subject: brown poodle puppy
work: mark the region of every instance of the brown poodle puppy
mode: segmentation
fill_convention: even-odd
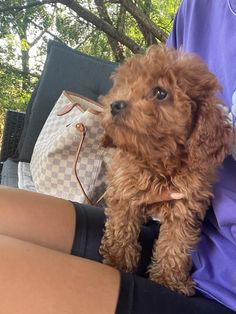
[[[106,213],[107,219],[101,247],[104,262],[127,272],[135,271],[139,260],[141,248],[138,240],[140,225],[152,217],[158,217],[161,223],[159,236],[155,243],[149,273],[151,279],[173,290],[186,295],[194,295],[194,284],[189,274],[191,267],[191,251],[195,248],[200,236],[201,225],[212,196],[212,186],[216,179],[216,171],[229,151],[232,131],[226,115],[219,104],[220,102],[215,95],[220,88],[216,78],[208,69],[206,65],[194,55],[163,47],[151,46],[144,55],[136,55],[120,66],[113,76],[114,85],[108,94],[100,99],[105,108],[103,123],[107,136],[106,145],[110,139],[117,148],[108,176],[108,186],[106,196]],[[157,196],[165,190],[177,191],[184,194],[184,199],[161,202],[157,202]]]

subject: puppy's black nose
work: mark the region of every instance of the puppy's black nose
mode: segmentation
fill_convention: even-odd
[[[117,101],[114,101],[110,106],[112,115],[116,115],[117,114],[121,111],[127,107],[127,103],[125,101],[121,100]]]

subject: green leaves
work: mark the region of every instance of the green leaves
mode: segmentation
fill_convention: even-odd
[[[22,89],[23,80],[24,80],[23,76],[18,73],[14,73],[11,68],[7,69],[8,68],[3,68],[0,63],[0,80],[1,84],[0,93],[0,115],[3,115],[7,109],[12,109],[21,111],[25,111],[32,90],[36,80],[35,79],[27,89]]]
[[[27,40],[25,39],[27,38],[22,38],[20,42],[21,51],[28,51],[30,48],[30,46]]]

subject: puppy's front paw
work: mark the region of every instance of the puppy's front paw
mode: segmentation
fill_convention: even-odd
[[[104,240],[100,248],[100,253],[103,257],[103,263],[114,267],[122,271],[127,272],[132,272],[136,269],[139,259],[140,255],[140,251],[141,249],[139,245],[135,246],[133,245],[129,245],[125,246],[119,245],[113,243],[113,245],[108,245]]]
[[[181,281],[178,285],[175,290],[176,291],[179,293],[183,294],[187,296],[193,296],[195,293],[195,284],[192,279],[193,278],[189,277],[186,282],[181,283]]]
[[[195,293],[195,284],[191,277],[190,276],[186,279],[185,280],[178,278],[180,276],[165,276],[161,274],[156,273],[151,267],[150,272],[150,279],[170,289],[171,290],[184,295],[189,296],[193,296]]]

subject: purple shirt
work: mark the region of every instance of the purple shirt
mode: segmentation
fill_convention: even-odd
[[[220,179],[214,188],[214,198],[212,204],[213,208],[208,211],[203,225],[203,229],[200,241],[196,251],[193,255],[193,272],[192,276],[197,286],[198,291],[202,293],[207,297],[212,298],[232,309],[236,312],[236,160],[236,152],[234,149],[233,157],[229,156],[225,161],[220,171]],[[185,51],[197,53],[208,65],[211,71],[216,74],[223,88],[222,96],[229,111],[230,116],[236,132],[236,0],[183,0],[177,13],[172,32],[168,40],[168,45],[178,49],[181,45]]]

